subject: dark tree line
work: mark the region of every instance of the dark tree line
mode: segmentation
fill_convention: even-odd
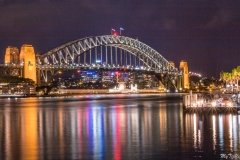
[[[34,84],[34,81],[32,79],[19,77],[15,76],[0,76],[0,83],[25,83]]]

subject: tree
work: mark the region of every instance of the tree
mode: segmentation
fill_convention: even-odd
[[[232,73],[228,72],[224,72],[220,75],[223,77],[221,77],[225,83],[226,86],[228,84],[231,83],[232,79]]]
[[[237,76],[236,74],[237,78],[235,79],[237,79],[237,89],[239,85],[238,84],[239,84],[240,74],[240,66],[237,66],[236,70],[237,72]]]
[[[222,74],[222,78],[225,82],[225,86],[227,89],[227,85],[230,84],[232,85],[231,89],[232,91],[230,92],[233,92],[233,76],[231,75],[235,74],[235,70],[233,70],[232,73],[228,72],[223,72]]]
[[[19,77],[15,76],[0,76],[0,83],[25,83],[34,84],[34,81],[32,79]]]

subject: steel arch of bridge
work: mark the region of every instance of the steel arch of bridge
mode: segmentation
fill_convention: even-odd
[[[37,65],[41,67],[42,66],[54,65],[53,66],[69,65],[69,59],[71,64],[75,58],[79,56],[88,51],[100,46],[113,46],[127,51],[141,60],[145,65],[153,70],[157,73],[170,74],[170,75],[174,74],[178,74],[178,70],[173,66],[159,53],[152,48],[136,39],[131,38],[122,36],[104,35],[105,36],[88,37],[69,42],[53,49],[41,55],[37,55]]]
[[[56,75],[58,70],[67,70],[82,69],[74,63],[74,60],[82,55],[87,53],[95,48],[104,46],[109,47],[114,47],[122,49],[128,52],[139,59],[140,59],[151,72],[153,71],[156,73],[167,75],[170,78],[179,75],[178,70],[173,66],[159,53],[147,45],[141,42],[137,39],[121,36],[107,35],[103,35],[105,36],[88,37],[72,41],[55,48],[41,55],[37,55],[37,73],[38,81],[40,81],[40,77],[42,77],[46,83],[48,80],[48,72],[51,76]],[[121,69],[127,66],[120,66],[115,69]],[[108,54],[107,51],[106,49],[106,54]],[[94,67],[91,69],[95,69]],[[106,59],[107,62],[107,56]],[[130,59],[131,62],[131,56]]]

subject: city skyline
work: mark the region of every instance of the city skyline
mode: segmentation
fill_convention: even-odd
[[[92,3],[88,1],[77,1],[73,0],[51,1],[46,0],[42,2],[37,0],[33,2],[21,1],[16,0],[14,1],[0,1],[0,58],[4,59],[5,50],[7,46],[15,46],[19,48],[24,44],[31,44],[35,47],[35,52],[41,54],[58,46],[73,40],[90,36],[105,35],[111,34],[111,28],[119,32],[120,27],[124,28],[121,35],[129,37],[137,38],[157,51],[169,61],[173,61],[178,69],[181,60],[187,60],[189,67],[189,71],[197,72],[209,77],[213,76],[218,78],[221,71],[229,71],[239,65],[240,33],[239,29],[240,25],[240,2],[236,1],[228,1],[224,2],[204,0],[198,1],[168,1],[164,2],[152,1],[147,2],[131,1],[120,1],[112,3],[103,1],[97,1],[100,3]]]

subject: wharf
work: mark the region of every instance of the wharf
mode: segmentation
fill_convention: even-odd
[[[218,96],[220,95],[210,95],[210,94],[207,96],[203,94],[199,95],[200,94],[192,94],[192,92],[188,93],[190,94],[184,96],[184,102],[185,112],[187,113],[191,113],[210,114],[214,114],[235,113],[240,113],[240,106],[239,99],[240,97],[235,97],[235,99],[230,95],[231,96],[224,95]],[[224,97],[224,98],[221,97],[225,96]]]

